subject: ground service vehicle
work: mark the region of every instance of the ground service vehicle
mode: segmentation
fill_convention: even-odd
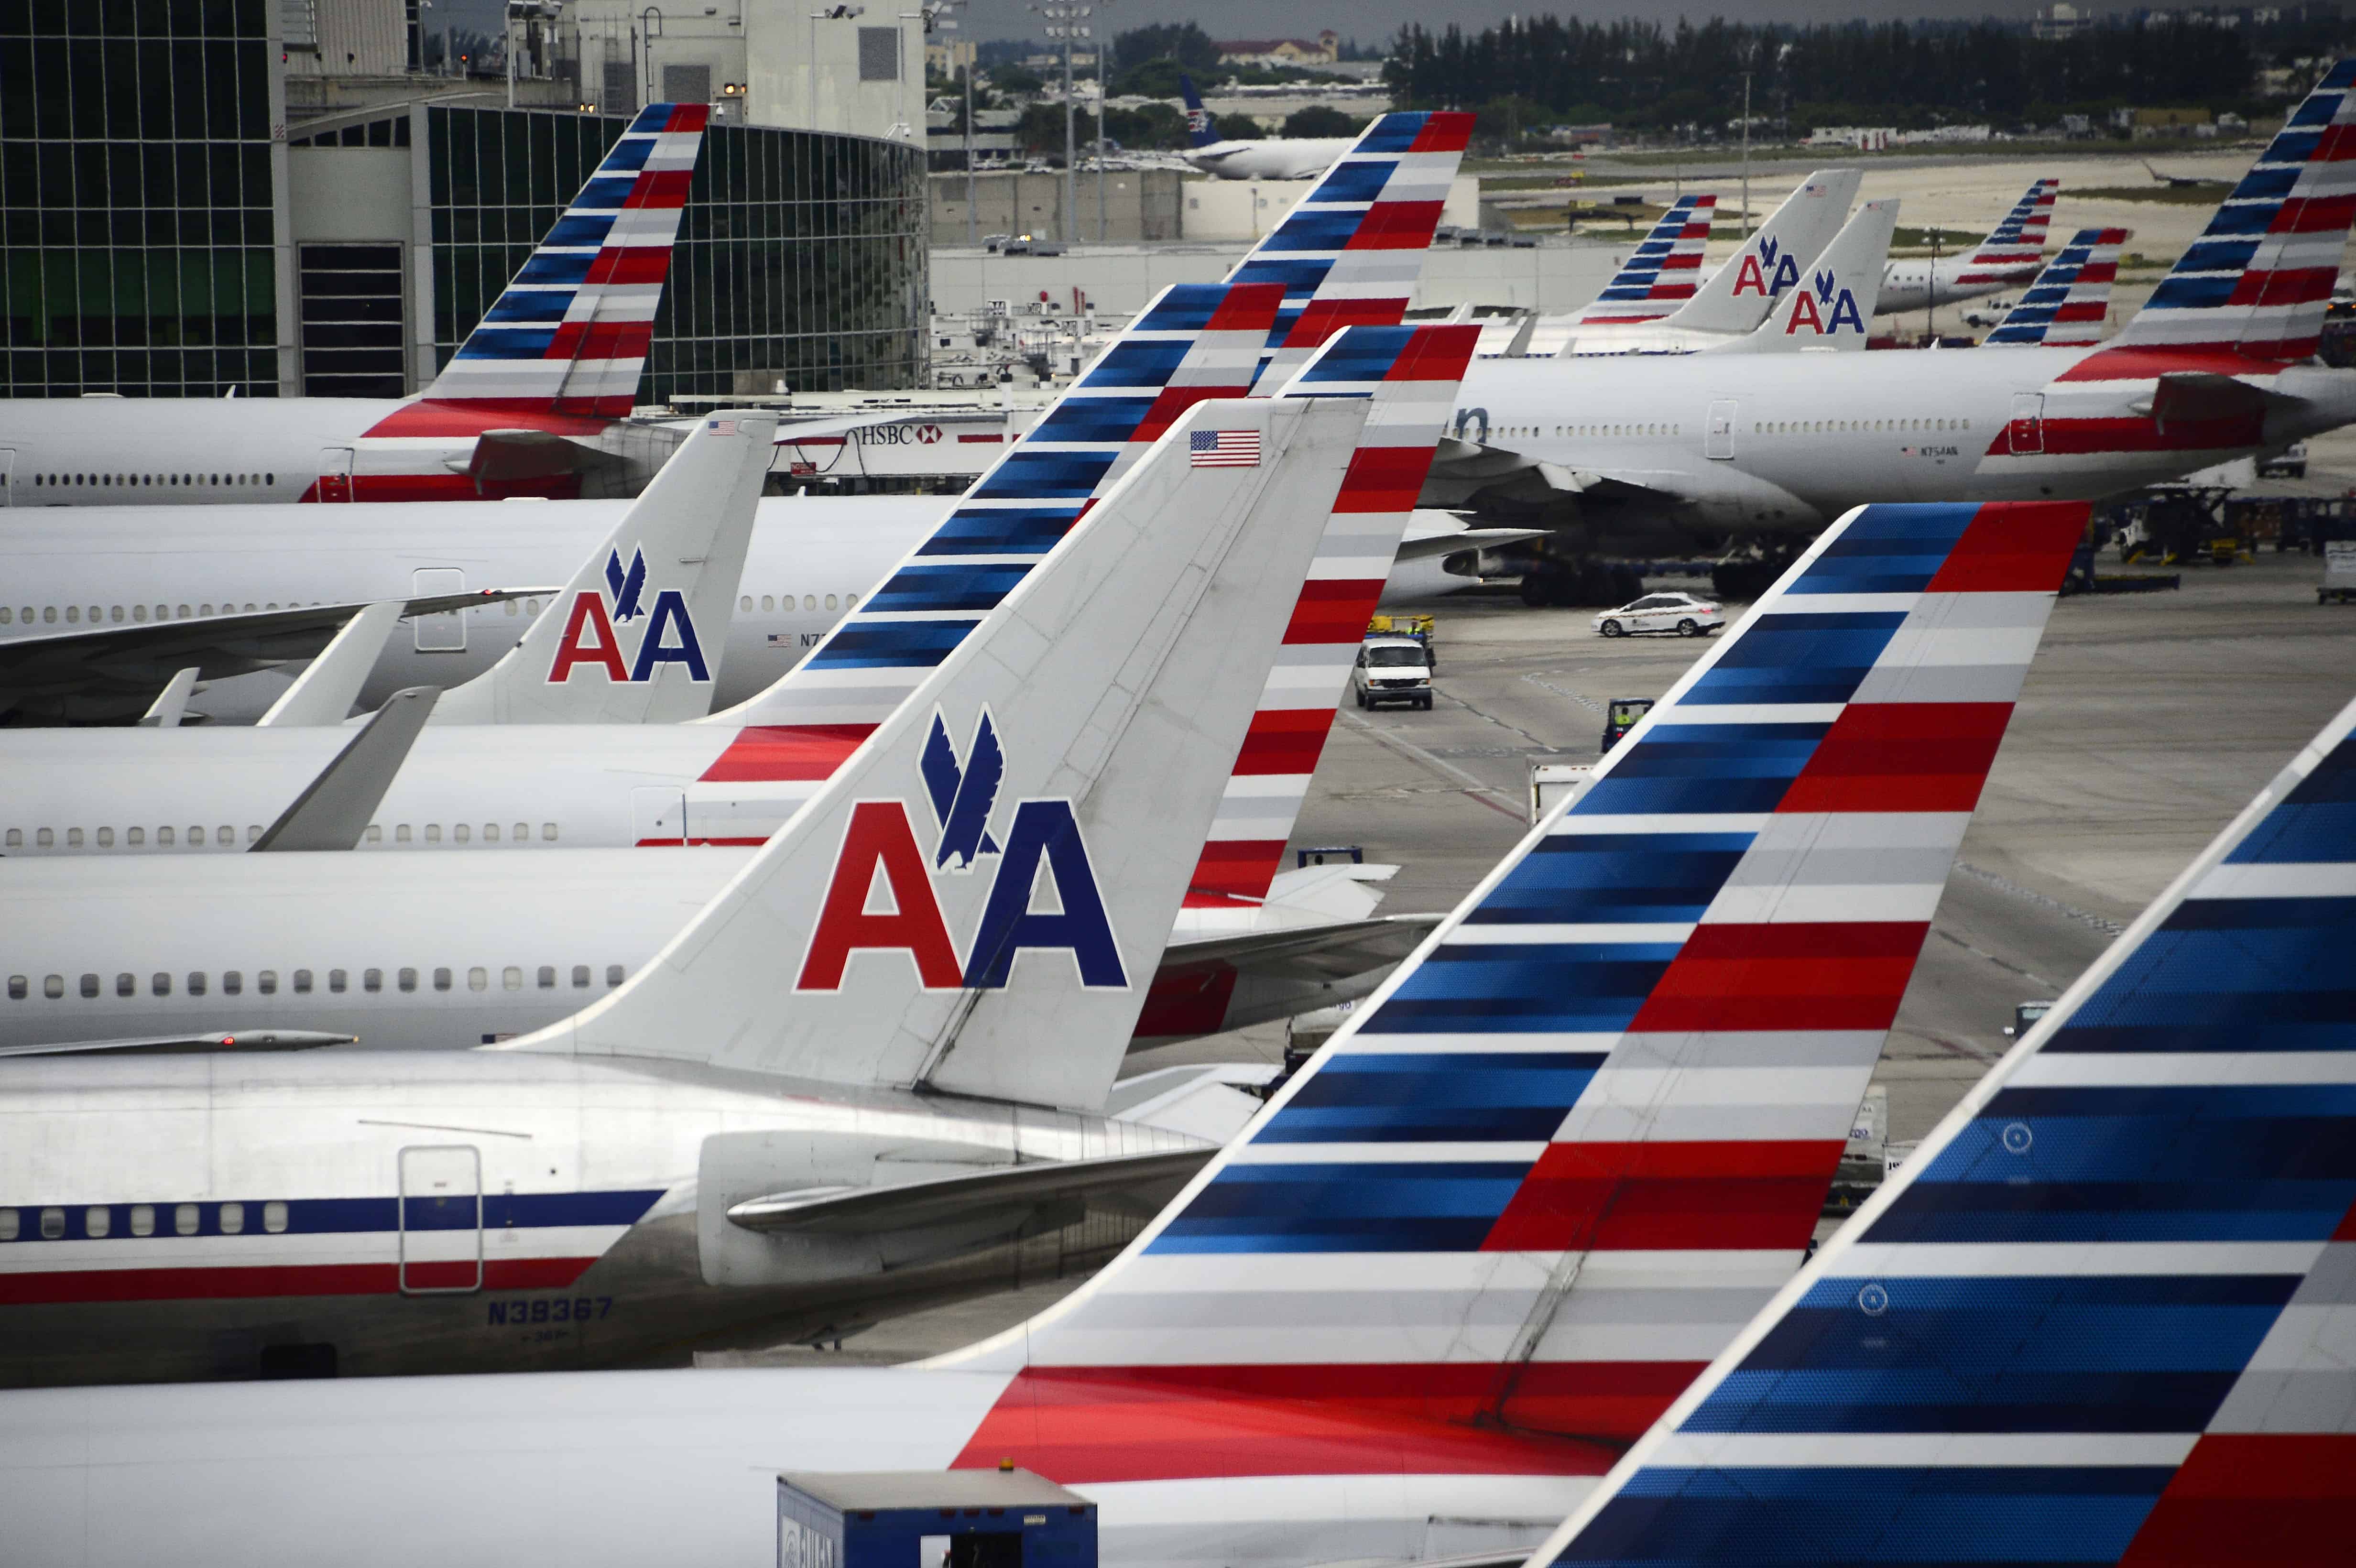
[[[1404,636],[1369,636],[1362,645],[1353,671],[1352,683],[1356,704],[1362,709],[1376,708],[1386,703],[1403,703],[1428,711],[1432,706],[1432,670],[1427,647],[1421,640]]]

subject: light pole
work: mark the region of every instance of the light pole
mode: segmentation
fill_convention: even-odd
[[[864,14],[864,5],[839,4],[809,14],[810,22],[808,63],[809,130],[819,130],[819,117],[817,22],[830,19],[852,19]]]
[[[1069,3],[1066,0],[1051,0],[1045,4],[1031,4],[1028,8],[1045,18],[1044,36],[1062,44],[1062,76],[1066,138],[1066,180],[1059,236],[1067,242],[1075,239],[1076,198],[1076,140],[1072,69],[1072,37],[1087,30],[1078,23],[1091,12],[1091,5]]]
[[[661,35],[663,15],[659,8],[651,5],[645,7],[640,14],[639,23],[645,40],[643,63],[645,71],[646,86],[642,104],[661,101],[661,95],[657,91],[652,48],[653,41]]]
[[[1742,74],[1744,82],[1741,172],[1742,236],[1746,242],[1751,233],[1751,210],[1749,205],[1749,173],[1751,124],[1751,100],[1752,72],[1746,69]]]
[[[1108,150],[1106,122],[1108,91],[1107,73],[1107,40],[1095,40],[1094,48],[1098,85],[1098,113],[1095,144],[1098,164],[1097,196],[1099,243],[1108,239],[1105,179]],[[1081,31],[1084,37],[1089,35],[1089,28],[1084,25]],[[1098,4],[1109,4],[1109,0],[1098,0]],[[1082,6],[1084,16],[1088,7]]]

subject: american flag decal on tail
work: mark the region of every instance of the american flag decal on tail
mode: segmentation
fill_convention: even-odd
[[[1260,443],[1258,432],[1243,431],[1200,431],[1190,433],[1190,467],[1256,467],[1260,460]]]

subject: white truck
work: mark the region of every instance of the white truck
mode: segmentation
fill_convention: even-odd
[[[1389,703],[1401,703],[1428,711],[1433,706],[1432,667],[1428,642],[1416,636],[1378,635],[1366,637],[1363,642],[1352,674],[1352,687],[1357,707],[1365,710]]]
[[[2325,543],[2325,571],[2323,580],[2318,590],[2319,603],[2347,603],[2356,599],[2356,540],[2331,540]]]

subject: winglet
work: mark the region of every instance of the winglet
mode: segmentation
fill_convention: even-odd
[[[714,690],[760,493],[774,451],[774,413],[719,412],[702,419],[552,603],[491,669],[448,692],[436,713],[436,723],[676,722],[704,716]]]
[[[135,727],[175,728],[183,723],[188,700],[200,672],[199,667],[188,667],[176,671],[144,714],[135,723]]]
[[[397,691],[252,846],[248,852],[353,850],[431,713],[439,691],[428,686]]]
[[[402,601],[369,603],[352,617],[286,690],[256,722],[256,727],[313,727],[342,724],[349,715],[405,607]]]

